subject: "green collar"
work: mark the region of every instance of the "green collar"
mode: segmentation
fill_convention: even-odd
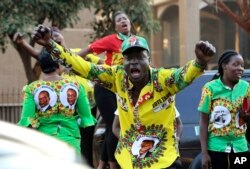
[[[123,41],[131,36],[132,35],[128,36],[121,33],[117,33],[119,39],[123,40]]]

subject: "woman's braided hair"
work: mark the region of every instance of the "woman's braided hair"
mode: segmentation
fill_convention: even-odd
[[[240,54],[234,50],[225,50],[221,55],[218,62],[218,73],[214,75],[214,78],[213,76],[212,80],[214,79],[218,79],[216,78],[222,77],[224,72],[223,71],[222,64],[226,64],[229,63],[230,60],[232,56],[235,56]]]

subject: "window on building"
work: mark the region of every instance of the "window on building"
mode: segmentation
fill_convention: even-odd
[[[250,51],[250,37],[247,32],[246,32],[242,29],[227,15],[223,12],[219,10],[218,10],[213,6],[205,6],[205,7],[201,9],[200,14],[200,36],[202,40],[207,40],[214,44],[217,50],[216,57],[214,57],[212,63],[217,64],[218,58],[221,53],[226,49],[233,49],[240,52],[242,55],[245,61],[245,68],[250,68],[250,61],[248,56]],[[224,2],[231,10],[237,13],[238,9],[238,5],[234,2],[230,1],[231,2]]]
[[[162,39],[163,59],[163,65],[167,67],[178,66],[179,64],[179,18],[179,10],[178,6],[174,5],[166,9],[162,15],[161,19],[162,33]]]

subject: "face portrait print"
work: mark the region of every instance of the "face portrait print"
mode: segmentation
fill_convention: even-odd
[[[210,121],[216,129],[217,128],[222,128],[226,126],[230,123],[231,119],[231,115],[229,111],[226,107],[222,106],[215,106],[211,114]]]
[[[154,141],[152,140],[144,140],[143,142],[142,140],[140,151],[139,149],[139,154],[142,155],[145,153],[147,153],[152,147],[153,149],[154,143]]]
[[[76,102],[78,97],[78,89],[75,85],[71,84],[67,84],[65,85],[64,85],[60,91],[60,100],[63,106],[70,109],[74,109],[75,107]]]
[[[160,141],[159,139],[155,137],[145,136],[138,136],[134,143],[133,142],[132,149],[132,154],[138,158],[143,158],[149,156],[155,149]]]
[[[41,91],[38,96],[39,104],[41,108],[45,107],[45,106],[49,105],[50,99],[49,93],[48,92],[44,90],[45,91]]]
[[[36,89],[34,97],[37,108],[39,111],[44,112],[50,109],[56,104],[57,96],[54,90],[48,86],[41,86],[40,88]]]
[[[77,96],[77,94],[75,90],[71,88],[70,87],[67,91],[67,100],[69,104],[70,106],[71,104],[71,106],[75,104]]]

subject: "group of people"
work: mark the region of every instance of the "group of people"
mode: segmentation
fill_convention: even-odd
[[[65,44],[57,40],[61,38],[53,36],[53,29],[40,25],[36,28],[32,36],[34,41],[44,47],[43,52],[39,53],[38,58],[41,68],[44,73],[43,79],[34,82],[24,87],[25,95],[21,120],[19,121],[20,125],[33,128],[67,142],[79,152],[86,147],[80,145],[80,141],[85,139],[78,129],[96,125],[95,115],[91,113],[88,99],[84,88],[76,78],[64,77],[57,73],[60,63],[69,69],[75,76],[90,80],[95,83],[94,88],[95,102],[106,125],[106,133],[100,160],[97,169],[104,169],[108,162],[110,169],[129,168],[160,168],[173,169],[179,167],[179,157],[178,144],[180,135],[175,124],[177,123],[174,95],[190,84],[203,73],[215,52],[214,46],[206,41],[199,41],[195,47],[195,59],[188,62],[182,67],[170,69],[152,67],[150,50],[146,39],[131,32],[131,23],[127,15],[122,12],[118,12],[113,15],[114,26],[116,33],[100,39],[90,44],[87,48],[76,51],[67,48]],[[243,97],[250,98],[250,88],[248,83],[240,79],[244,69],[244,62],[242,57],[239,53],[230,50],[223,53],[219,59],[218,68],[218,77],[204,86],[200,103],[198,109],[201,113],[201,126],[202,168],[225,168],[228,155],[235,153],[247,153],[247,142],[245,136],[246,126],[249,122],[249,112],[241,111]],[[40,101],[46,98],[39,97],[41,92],[48,93],[51,108],[41,111]],[[106,56],[104,61],[94,56],[87,57],[91,53],[97,55],[104,52]],[[68,90],[75,91],[69,95]]]

